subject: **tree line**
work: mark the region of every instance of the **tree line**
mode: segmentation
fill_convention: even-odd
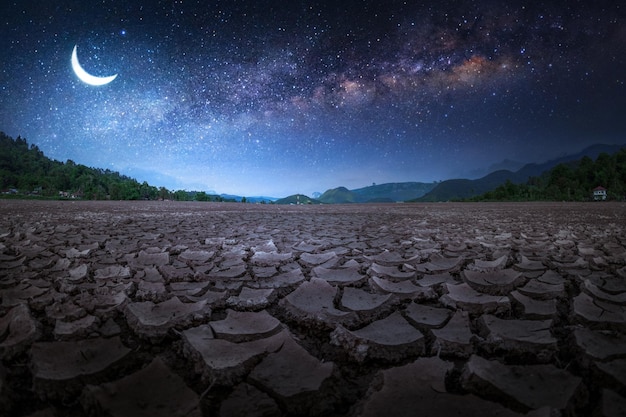
[[[140,183],[135,179],[107,169],[93,168],[67,160],[65,163],[48,158],[35,144],[28,144],[27,140],[19,136],[14,139],[0,131],[0,190],[4,196],[36,196],[50,198],[64,198],[128,200],[150,200],[167,199],[183,201],[225,201],[221,196],[199,192],[182,190],[172,191],[165,188],[150,185],[146,182]]]
[[[12,195],[22,196],[29,195],[50,198],[66,198],[128,200],[150,200],[167,199],[181,201],[236,201],[224,199],[220,196],[196,191],[179,190],[173,191],[163,187],[152,186],[146,182],[140,183],[135,179],[107,169],[93,168],[69,160],[64,163],[49,158],[34,144],[29,145],[27,141],[19,136],[14,139],[0,131],[0,190],[3,196]],[[592,199],[592,190],[598,186],[606,187],[608,200],[626,200],[626,147],[613,154],[601,153],[595,161],[587,156],[578,161],[560,164],[537,177],[530,177],[526,183],[516,184],[509,181],[486,193],[466,200],[473,201],[587,201]]]
[[[607,153],[600,153],[595,161],[589,157],[585,156],[581,160],[568,163],[562,163],[549,170],[537,177],[530,177],[526,183],[516,184],[509,181],[484,194],[468,199],[470,201],[588,201],[593,199],[593,189],[600,186],[606,189],[607,200],[617,200],[622,201],[626,199],[626,147],[611,155]]]

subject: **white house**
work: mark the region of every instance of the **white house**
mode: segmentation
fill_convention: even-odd
[[[600,186],[597,186],[597,187],[593,189],[593,198],[595,201],[599,201],[606,200],[607,196],[607,191],[604,187]]]

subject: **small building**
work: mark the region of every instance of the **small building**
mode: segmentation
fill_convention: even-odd
[[[606,200],[607,196],[607,191],[604,187],[600,186],[597,186],[597,187],[593,189],[593,197],[594,201],[601,201]]]

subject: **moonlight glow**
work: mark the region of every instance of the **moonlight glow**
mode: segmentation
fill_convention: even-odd
[[[111,76],[101,77],[95,76],[90,74],[83,69],[80,64],[78,60],[77,53],[77,45],[75,45],[72,53],[71,60],[72,69],[80,80],[87,84],[94,86],[101,86],[109,83],[113,81],[117,76],[117,74]]]

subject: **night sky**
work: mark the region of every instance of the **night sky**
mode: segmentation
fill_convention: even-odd
[[[118,171],[158,187],[280,197],[298,193],[310,194],[339,186],[358,188],[374,183],[441,180],[460,177],[475,178],[502,161],[539,162],[577,152],[594,143],[626,144],[626,8],[621,1],[369,1],[335,0],[325,2],[291,1],[136,1],[3,1],[0,6],[0,130],[14,137],[21,135],[53,159]],[[75,45],[80,66],[92,76],[118,76],[106,85],[92,86],[82,82],[72,68],[71,59]]]

